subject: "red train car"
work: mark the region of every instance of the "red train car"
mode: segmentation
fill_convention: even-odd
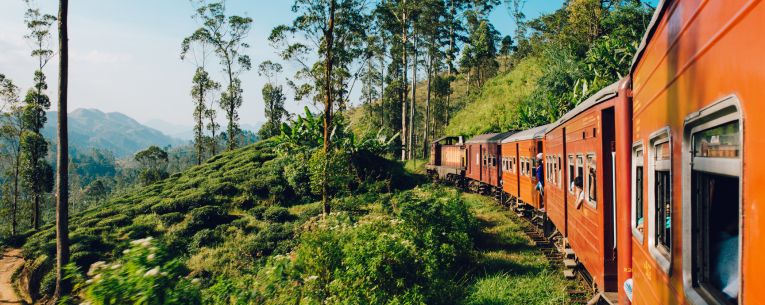
[[[501,165],[499,159],[501,156],[501,150],[500,141],[514,133],[515,132],[506,132],[504,133],[494,133],[478,135],[465,142],[467,161],[466,177],[472,180],[472,184],[476,187],[486,186],[490,188],[499,189],[499,183],[501,175]]]
[[[537,154],[542,152],[542,140],[548,125],[544,125],[516,133],[508,137],[501,141],[503,165],[503,178],[506,177],[510,180],[503,180],[503,190],[521,202],[529,205],[537,209],[542,208],[539,192],[534,189],[538,182],[535,173],[535,169],[538,164],[536,158]],[[509,174],[504,174],[505,171],[509,170],[509,163],[504,162],[505,159],[513,161],[517,159],[518,169]]]
[[[432,142],[429,162],[426,166],[426,170],[430,175],[446,181],[459,182],[464,176],[466,159],[463,138],[460,136],[448,136],[439,139]]]
[[[561,165],[553,176],[561,177],[562,181],[547,185],[545,189],[547,196],[547,210],[550,219],[566,237],[571,248],[576,254],[579,261],[586,269],[600,292],[606,293],[618,291],[616,247],[614,184],[615,110],[615,104],[620,96],[624,97],[627,94],[619,91],[619,83],[615,83],[603,89],[580,104],[557,121],[548,131],[547,157],[560,158]],[[577,176],[583,181],[583,201],[578,204],[578,191],[572,185]]]
[[[758,133],[765,130],[765,86],[765,67],[762,60],[765,53],[765,2],[737,0],[721,1],[679,0],[661,2],[632,66],[633,94],[631,157],[631,182],[620,191],[631,196],[630,232],[634,287],[633,304],[761,304],[765,298],[765,261],[761,258],[765,250],[765,191],[759,189],[765,182],[765,160],[757,156],[757,151],[765,146],[765,139]]]

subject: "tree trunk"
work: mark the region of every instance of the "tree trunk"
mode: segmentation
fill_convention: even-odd
[[[413,38],[413,49],[412,72],[412,98],[409,106],[409,121],[408,138],[407,142],[408,146],[407,150],[408,154],[408,159],[412,160],[414,156],[414,151],[415,147],[414,143],[415,119],[416,95],[417,81],[417,68],[418,64],[417,59],[418,52],[417,47],[417,41],[416,30],[413,29],[412,40]]]
[[[32,227],[33,227],[35,231],[39,230],[40,224],[40,203],[39,194],[36,192],[34,192],[33,197],[33,210]]]
[[[386,50],[385,39],[384,34],[382,28],[380,30],[381,43],[382,42],[380,53],[380,69],[381,73],[380,84],[380,99],[379,97],[380,103],[380,124],[381,128],[385,126],[385,120],[384,116],[385,112],[385,101],[384,97],[385,81],[385,61],[384,54]]]
[[[430,120],[431,89],[432,71],[432,63],[433,57],[430,53],[428,57],[427,72],[427,88],[425,112],[424,128],[423,143],[423,148],[422,153],[423,159],[428,157],[429,142]]]
[[[406,6],[406,0],[403,0],[403,5],[404,7],[402,16],[402,51],[403,55],[402,57],[403,61],[402,74],[403,81],[402,82],[403,89],[402,100],[402,109],[401,113],[402,121],[401,141],[402,143],[401,160],[404,161],[407,159],[407,109],[407,94],[408,90],[407,73],[408,66],[407,57],[407,49],[406,51],[407,44],[408,24]]]
[[[454,58],[453,54],[455,45],[455,38],[454,27],[453,23],[456,18],[456,9],[454,4],[454,0],[450,0],[450,15],[451,21],[449,24],[449,45],[447,69],[448,70],[447,74],[449,78],[449,87],[451,86],[452,66]],[[449,108],[450,102],[451,92],[449,92],[446,97],[445,113],[445,125],[449,125],[449,116],[450,112]]]
[[[56,262],[56,287],[53,299],[57,300],[69,293],[69,284],[67,280],[64,267],[69,263],[68,201],[69,197],[68,172],[68,143],[67,110],[68,68],[68,0],[59,0],[59,52],[60,60],[59,64],[58,131],[57,168],[57,179],[56,229],[57,241]]]
[[[197,165],[200,165],[202,161],[203,147],[204,143],[203,125],[204,125],[203,121],[203,117],[204,113],[203,109],[198,109],[199,111],[197,119],[197,140],[196,138],[197,144]],[[200,83],[199,86],[200,90],[199,95],[199,108],[204,105],[204,84]]]
[[[330,133],[332,114],[332,84],[331,80],[333,61],[332,53],[334,37],[334,25],[336,0],[330,0],[329,23],[327,31],[324,32],[326,42],[325,91],[324,132],[324,139],[323,144],[324,160],[322,186],[322,193],[323,213],[324,217],[328,216],[330,212],[330,208],[328,194],[328,169],[330,157]]]

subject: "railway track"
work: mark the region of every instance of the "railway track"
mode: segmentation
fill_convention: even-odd
[[[544,220],[533,214],[532,210],[526,209],[517,205],[513,201],[496,194],[493,195],[485,189],[465,187],[458,185],[451,185],[465,192],[475,193],[481,195],[494,198],[498,204],[508,211],[510,216],[517,223],[522,224],[524,233],[529,237],[536,248],[545,255],[552,269],[561,270],[569,281],[568,289],[568,293],[570,297],[570,304],[603,305],[611,304],[598,296],[593,284],[591,277],[581,272],[578,263],[574,266],[566,266],[565,261],[572,258],[569,253],[566,253],[562,243],[564,242],[556,235],[546,236],[544,226]],[[566,270],[572,270],[572,274],[566,274]]]

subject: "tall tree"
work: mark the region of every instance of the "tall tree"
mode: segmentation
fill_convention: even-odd
[[[207,121],[206,129],[210,131],[211,135],[208,139],[208,143],[210,151],[213,156],[217,154],[218,142],[218,137],[217,132],[220,126],[216,121],[217,113],[214,107],[215,106],[211,104],[204,112],[204,116]]]
[[[23,120],[25,130],[21,137],[23,177],[26,185],[32,194],[33,200],[33,210],[32,225],[35,229],[39,229],[41,222],[40,207],[43,194],[52,192],[53,184],[53,169],[45,159],[48,148],[48,143],[40,132],[46,121],[46,112],[50,106],[50,101],[43,91],[47,89],[46,78],[43,69],[53,56],[53,51],[49,49],[51,40],[51,28],[56,19],[54,16],[40,13],[39,9],[32,7],[28,0],[29,7],[25,15],[25,20],[29,33],[25,37],[33,47],[31,55],[38,60],[38,68],[34,74],[34,87],[29,90],[24,100]]]
[[[341,112],[344,108],[351,65],[359,56],[366,32],[366,17],[363,13],[365,9],[363,0],[294,0],[292,10],[297,16],[290,25],[282,25],[274,28],[269,38],[272,43],[283,50],[280,55],[284,59],[298,63],[301,67],[295,76],[295,80],[288,83],[295,91],[296,100],[300,100],[307,96],[312,96],[313,102],[324,104],[323,124],[324,128],[323,143],[324,160],[322,186],[322,198],[325,216],[330,212],[327,169],[333,148],[331,141],[335,108]],[[307,62],[307,58],[317,58],[315,63]],[[296,34],[301,38],[295,39]]]
[[[60,58],[59,65],[58,110],[58,130],[56,191],[57,195],[56,214],[56,234],[57,238],[56,265],[56,286],[54,294],[54,299],[58,300],[69,293],[69,284],[66,278],[65,267],[69,262],[69,241],[68,218],[69,209],[68,205],[69,193],[68,169],[69,165],[67,120],[68,84],[68,0],[59,0],[59,15],[58,19],[59,37],[59,54]]]
[[[203,40],[212,45],[219,59],[228,82],[225,89],[222,93],[219,102],[227,120],[227,149],[232,150],[238,146],[240,129],[238,121],[239,117],[238,110],[243,102],[243,91],[240,78],[241,73],[251,70],[251,61],[249,56],[242,53],[250,46],[245,41],[251,28],[252,18],[234,15],[226,16],[226,6],[224,1],[209,3],[204,0],[190,0],[200,4],[195,16],[203,26],[195,32],[200,34],[199,40]]]
[[[11,191],[12,195],[11,202],[11,235],[17,235],[18,223],[17,215],[19,204],[20,190],[19,186],[21,161],[21,148],[20,141],[24,130],[22,105],[20,101],[19,92],[19,88],[10,80],[0,73],[0,98],[4,102],[0,110],[0,138],[6,145],[4,152],[11,164],[7,174],[13,182]]]
[[[209,55],[212,50],[209,39],[210,35],[205,28],[201,28],[188,37],[184,38],[181,47],[181,60],[186,59],[190,54],[196,67],[196,71],[193,77],[191,94],[194,105],[193,117],[195,122],[194,131],[194,143],[197,154],[197,165],[201,164],[204,154],[204,150],[207,141],[204,133],[205,121],[205,113],[207,110],[207,103],[212,97],[212,93],[220,88],[220,84],[213,80],[206,69],[206,62]]]
[[[283,91],[283,87],[277,83],[277,79],[282,70],[281,64],[270,61],[265,61],[259,65],[258,70],[259,75],[266,77],[267,81],[262,90],[262,94],[265,108],[264,111],[266,121],[259,131],[259,136],[263,139],[278,135],[280,131],[280,127],[283,120],[287,118],[289,114],[284,107],[284,103],[286,99]]]

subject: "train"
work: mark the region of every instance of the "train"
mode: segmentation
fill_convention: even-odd
[[[765,118],[759,117],[765,113],[765,2],[756,0],[680,0],[660,2],[632,61],[629,74],[586,99],[555,122],[527,130],[479,135],[469,139],[458,136],[445,137],[432,143],[428,171],[436,179],[498,198],[501,203],[525,212],[548,228],[545,232],[574,263],[576,271],[589,279],[602,302],[615,304],[761,304],[765,298],[765,281],[759,275],[765,273],[765,190],[757,191],[765,180],[765,161],[756,156],[758,149],[765,146]],[[537,178],[537,168],[541,168],[542,182]]]

